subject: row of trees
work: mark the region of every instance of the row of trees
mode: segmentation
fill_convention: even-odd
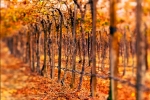
[[[96,96],[96,78],[97,70],[96,65],[99,59],[101,66],[101,72],[105,71],[104,62],[107,55],[106,50],[109,50],[109,61],[110,83],[109,100],[117,100],[117,81],[114,80],[113,77],[118,77],[119,75],[118,67],[119,59],[119,55],[122,55],[123,59],[124,66],[124,70],[123,74],[125,74],[125,69],[127,65],[130,55],[134,56],[134,53],[136,53],[137,61],[137,81],[136,85],[137,93],[137,100],[141,100],[143,98],[141,89],[144,82],[144,74],[148,66],[147,58],[148,44],[146,37],[140,28],[142,24],[142,12],[141,1],[137,0],[136,24],[136,38],[136,42],[127,41],[126,32],[124,33],[120,32],[117,28],[117,20],[116,15],[117,0],[110,0],[110,20],[104,19],[106,20],[105,24],[101,26],[102,30],[96,32],[97,24],[101,23],[97,18],[97,0],[90,0],[86,2],[75,0],[71,1],[67,0],[65,1],[34,1],[33,3],[29,3],[26,1],[20,4],[24,7],[20,7],[16,3],[17,9],[13,8],[16,15],[2,16],[3,19],[7,18],[9,20],[13,19],[13,23],[16,23],[21,28],[20,23],[25,25],[15,34],[10,35],[6,40],[11,52],[15,55],[21,56],[27,62],[29,62],[32,71],[34,71],[43,76],[48,77],[48,67],[50,64],[50,77],[54,79],[54,74],[55,66],[59,67],[58,68],[58,82],[61,82],[63,84],[66,77],[67,70],[69,66],[72,71],[72,77],[70,85],[73,88],[75,83],[76,70],[79,70],[77,64],[81,63],[81,68],[78,90],[82,89],[81,88],[83,77],[85,75],[85,71],[86,63],[91,67],[91,76],[90,80],[91,88],[91,96]],[[65,67],[64,74],[61,80],[63,65],[64,61],[63,60],[65,56]],[[43,65],[41,67],[41,55],[44,55]],[[3,25],[12,24],[4,20]],[[86,17],[87,14],[91,15],[88,20]],[[90,8],[92,10],[89,12],[86,10]],[[137,44],[135,52],[135,46],[131,44]],[[121,34],[123,39],[119,39]],[[106,30],[109,26],[109,32]],[[130,47],[126,45],[130,43]],[[78,63],[77,62],[77,58],[79,58]],[[8,29],[7,26],[4,30]],[[130,30],[128,27],[126,30]],[[55,61],[59,61],[56,64]],[[86,29],[88,25],[88,30]],[[128,51],[131,50],[131,52]],[[58,58],[55,57],[58,56]]]

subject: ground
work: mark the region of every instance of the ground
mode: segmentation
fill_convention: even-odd
[[[80,75],[76,75],[76,81],[75,85],[76,87],[71,89],[69,85],[71,77],[71,73],[67,72],[65,83],[63,87],[62,84],[57,82],[57,67],[55,70],[55,77],[54,79],[50,79],[49,77],[46,78],[36,74],[30,71],[30,67],[22,61],[22,60],[11,55],[5,43],[1,42],[1,48],[0,52],[1,60],[0,62],[1,66],[1,72],[0,70],[1,78],[1,100],[106,100],[108,96],[109,84],[109,80],[105,80],[100,78],[97,79],[97,94],[95,98],[92,98],[88,95],[90,95],[90,86],[89,81],[90,83],[90,77],[86,76],[83,77],[83,81],[81,91],[76,91],[77,89],[78,84]],[[119,82],[118,87],[119,99],[117,100],[135,100],[135,89],[126,85],[120,84]],[[143,100],[149,100],[150,98],[150,92],[146,92],[144,95],[145,99]],[[127,75],[121,78],[126,79],[132,81],[132,80],[131,76],[130,79],[127,73]],[[150,81],[148,80],[147,81],[147,86],[150,86]],[[149,75],[150,73],[147,74],[147,80],[148,78],[149,79]],[[90,69],[88,66],[86,70]],[[100,73],[98,74],[102,74],[104,73]]]
[[[0,51],[1,59],[1,73],[0,71],[1,77],[1,100],[90,100],[89,93],[86,89],[82,89],[80,92],[73,90],[75,89],[70,89],[68,85],[61,86],[61,84],[57,83],[57,77],[56,77],[53,79],[43,77],[31,72],[29,67],[28,64],[23,63],[21,60],[11,55],[6,45],[2,42],[1,43],[1,53]],[[106,95],[102,94],[101,97],[102,100],[104,99],[104,100],[106,99]]]

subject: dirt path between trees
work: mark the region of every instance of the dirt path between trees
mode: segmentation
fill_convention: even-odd
[[[28,65],[24,63],[19,59],[10,54],[10,53],[6,45],[2,42],[0,42],[1,44],[0,56],[1,56],[0,62],[1,72],[0,70],[1,80],[1,100],[94,100],[89,97],[89,91],[83,90],[82,90],[79,92],[74,92],[75,89],[71,89],[70,90],[69,85],[61,86],[61,84],[58,84],[57,81],[57,77],[56,77],[52,80],[49,78],[45,78],[43,77],[30,72],[29,67]],[[96,100],[104,100],[106,99],[105,96],[101,95],[103,97],[100,99],[93,99]]]
[[[26,72],[27,65],[22,62],[18,59],[11,55],[10,54],[8,49],[5,44],[1,42],[1,48],[0,52],[1,58],[0,64],[1,62],[1,72],[0,70],[1,78],[1,100],[17,100],[13,96],[12,94],[16,92],[17,90],[22,88],[27,85],[26,81],[29,77],[28,75],[30,74]],[[19,98],[17,99],[19,100]]]
[[[21,59],[19,59],[10,54],[10,53],[6,45],[2,42],[0,42],[1,43],[0,54],[0,73],[1,77],[0,82],[1,80],[0,91],[1,95],[0,96],[0,100],[107,100],[109,83],[108,80],[98,79],[97,82],[98,82],[97,87],[97,95],[94,99],[89,96],[90,92],[89,81],[91,80],[87,77],[84,77],[81,91],[77,92],[76,90],[77,90],[79,75],[78,76],[75,83],[76,88],[71,89],[69,85],[70,85],[71,73],[68,73],[66,77],[65,84],[63,87],[60,83],[57,83],[57,67],[55,71],[55,75],[54,79],[47,78],[40,76],[35,73],[31,72],[29,66],[21,61]],[[120,100],[125,100],[125,98],[128,98],[128,100],[135,100],[135,89],[126,85],[120,84],[118,84],[119,99]],[[144,100],[149,100],[150,96],[148,92],[144,94],[145,98]],[[149,81],[147,80],[147,85],[148,87],[149,85]],[[150,79],[149,78],[149,75],[147,75],[147,79]]]

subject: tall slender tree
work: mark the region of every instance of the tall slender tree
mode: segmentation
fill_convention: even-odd
[[[52,24],[51,28],[52,26],[51,32],[52,30],[51,37],[51,41],[52,39],[51,46],[51,65],[50,72],[50,76],[53,80],[55,73],[54,75],[55,61],[55,44],[54,46],[55,42],[55,35],[54,37],[55,32],[56,20],[54,16],[55,16],[54,13],[54,11],[52,11],[52,17],[53,15],[52,20]]]
[[[109,52],[110,56],[110,77],[111,75],[110,80],[110,84],[109,95],[108,100],[117,100],[117,81],[113,80],[112,77],[117,77],[118,71],[118,65],[117,67],[118,63],[119,50],[118,41],[117,30],[116,23],[117,25],[116,20],[116,6],[117,0],[110,0],[110,54]]]
[[[76,55],[77,51],[76,46],[76,20],[77,14],[76,16],[77,12],[77,7],[78,6],[74,5],[74,10],[73,23],[72,31],[73,35],[73,54],[72,63],[73,61],[72,66],[72,70],[76,70],[75,69],[76,63]],[[72,77],[70,86],[73,87],[75,82],[75,73],[72,71]]]
[[[36,35],[37,33],[36,38],[36,51],[37,63],[36,70],[39,75],[40,73],[40,37],[41,37],[40,33],[40,29],[37,23],[36,25],[35,23],[36,33],[37,31]]]
[[[85,67],[85,56],[86,52],[85,47],[86,46],[85,41],[86,43],[85,38],[84,26],[83,22],[84,24],[84,20],[86,12],[86,6],[88,3],[85,4],[83,8],[82,4],[80,4],[76,1],[78,0],[74,0],[74,2],[77,6],[80,11],[81,17],[80,25],[81,31],[82,45],[83,51],[82,55],[83,53],[83,57],[82,68],[80,79],[79,86],[78,85],[78,90],[80,90],[82,85],[82,81],[84,73]]]
[[[43,19],[41,22],[44,32],[44,61],[43,66],[41,70],[41,75],[47,77],[47,67],[46,63],[47,57],[46,58],[47,54],[47,24],[45,20]]]
[[[32,72],[31,59],[31,35],[32,33],[28,31],[27,34],[27,60],[31,69]],[[33,26],[32,25],[28,26],[29,28],[28,27],[29,31],[31,26],[32,27]]]
[[[136,0],[137,4],[136,9],[136,31],[137,35],[136,40],[136,48],[137,52],[136,50],[137,62],[137,71],[136,86],[136,100],[143,100],[142,86],[141,86],[144,82],[144,75],[146,68],[146,64],[145,60],[146,62],[145,55],[146,55],[145,48],[146,47],[145,42],[145,36],[143,32],[142,34],[142,27],[141,29],[142,23],[142,0]]]
[[[59,28],[60,26],[59,31],[59,49],[58,47],[59,51],[58,62],[58,82],[60,82],[61,70],[61,64],[62,50],[62,29],[63,19],[63,15],[60,9],[56,8],[57,12],[58,11],[60,15],[60,19]]]
[[[95,77],[96,71],[96,11],[97,13],[96,8],[97,0],[90,0],[91,6],[92,21],[92,60],[91,75],[91,95],[94,96],[96,95],[96,75]]]

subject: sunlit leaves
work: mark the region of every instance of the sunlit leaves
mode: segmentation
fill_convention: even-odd
[[[40,15],[44,15],[48,14],[48,10],[42,7],[42,6],[46,4],[46,2],[41,1],[37,2],[38,4],[39,5],[29,4],[30,3],[26,1],[26,0],[21,3],[17,3],[19,2],[12,0],[14,1],[9,2],[12,4],[6,9],[1,9],[1,13],[2,11],[0,18],[1,16],[1,22],[2,30],[1,34],[5,34],[5,36],[7,32],[8,33],[10,34],[14,31],[12,30],[16,30],[22,25],[28,24],[30,23],[34,23],[36,22],[36,18],[42,16]],[[26,5],[27,4],[29,5]]]

